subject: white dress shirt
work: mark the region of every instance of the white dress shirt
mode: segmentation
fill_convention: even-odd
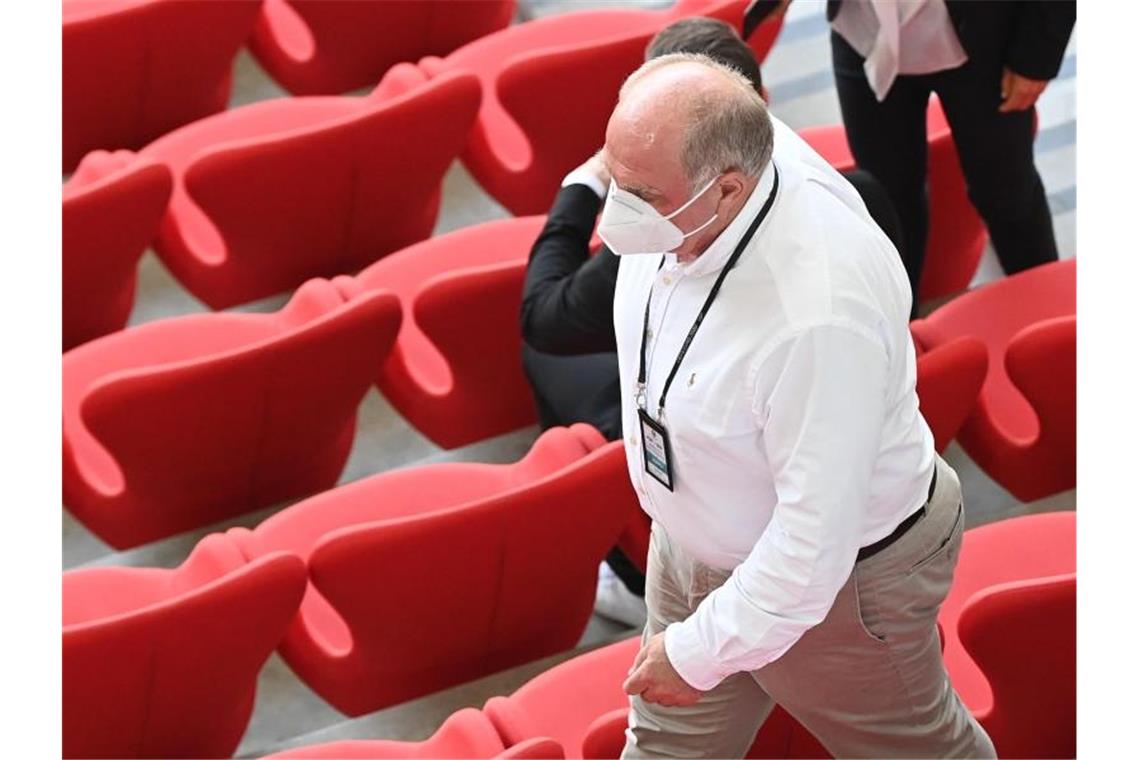
[[[664,640],[671,663],[691,686],[707,690],[731,673],[759,668],[781,656],[806,630],[822,621],[852,570],[858,549],[885,537],[925,502],[935,460],[932,434],[917,408],[915,351],[908,328],[911,289],[897,252],[870,216],[855,189],[784,124],[773,118],[779,186],[773,207],[728,276],[691,345],[668,394],[663,420],[671,439],[675,489],[672,493],[644,471],[635,393],[646,298],[652,293],[647,348],[647,411],[655,418],[662,385],[721,267],[768,196],[774,183],[771,164],[737,217],[700,257],[683,266],[673,254],[653,255],[621,256],[614,311],[622,392],[623,425],[629,472],[643,509],[691,556],[711,567],[734,570],[727,583],[707,597],[686,621],[668,626]]]
[[[944,0],[844,0],[831,26],[865,59],[864,68],[869,83],[879,102],[884,100],[898,74],[925,74],[958,67],[967,61],[967,55],[962,47],[945,4]]]
[[[564,188],[574,184],[581,184],[585,185],[594,191],[601,199],[605,199],[608,193],[608,189],[594,173],[588,169],[579,167],[566,174],[560,186]]]

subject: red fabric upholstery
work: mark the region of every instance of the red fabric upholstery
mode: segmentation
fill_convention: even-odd
[[[362,2],[358,0],[264,0],[250,42],[250,48],[264,69],[283,87],[295,95],[336,94],[376,83],[391,66],[403,61],[414,61],[426,55],[446,55],[459,46],[509,25],[516,0],[386,0],[382,2]]]
[[[175,174],[175,190],[155,246],[160,256],[183,285],[212,308],[222,308],[294,288],[306,279],[358,270],[386,254],[429,236],[438,214],[441,179],[466,140],[479,103],[479,83],[472,75],[455,74],[427,82],[412,64],[395,66],[368,97],[311,96],[263,101],[195,122],[149,145],[142,153],[165,161]]]
[[[335,281],[347,296],[383,289],[398,294],[405,314],[396,344],[376,383],[385,396],[410,423],[439,446],[452,448],[523,427],[535,421],[535,405],[521,365],[521,337],[518,322],[527,255],[545,220],[542,216],[483,223],[429,240],[382,259],[351,280],[342,277]]]
[[[116,548],[127,548],[334,485],[352,444],[356,409],[394,339],[400,320],[398,301],[389,294],[375,293],[346,305],[330,282],[314,280],[301,287],[286,307],[274,314],[204,314],[161,320],[98,339],[66,353],[63,360],[63,502],[82,523]]]
[[[920,302],[958,293],[967,289],[977,269],[987,238],[984,224],[969,200],[954,141],[939,101],[934,96],[927,111],[929,221],[928,238],[919,290]],[[801,130],[800,135],[835,168],[841,171],[855,167],[842,124]]]
[[[565,174],[598,150],[604,142],[604,129],[614,106],[622,80],[642,63],[647,42],[661,29],[679,18],[697,15],[715,17],[739,27],[747,0],[681,0],[668,10],[606,9],[567,13],[512,26],[464,46],[445,59],[427,58],[420,67],[432,74],[448,71],[471,71],[478,75],[483,85],[483,102],[474,130],[461,159],[488,193],[515,215],[546,213]],[[760,29],[753,35],[754,46],[773,43],[780,22],[772,22],[773,29]],[[568,104],[573,108],[572,124],[567,122]]]
[[[280,650],[297,674],[330,703],[349,715],[358,715],[570,648],[576,643],[592,611],[597,567],[638,502],[628,482],[621,443],[606,445],[600,434],[587,425],[547,430],[524,459],[512,465],[446,464],[383,473],[314,497],[269,518],[253,532],[235,528],[231,533],[249,557],[285,548],[308,560],[311,586]]]
[[[494,728],[478,710],[466,708],[451,715],[430,739],[420,742],[409,742],[378,740],[341,741],[299,748],[267,756],[265,760],[280,760],[286,758],[327,758],[331,760],[381,760],[403,758],[432,758],[461,760],[492,757],[504,760],[561,760],[564,756],[560,746],[554,741],[543,738],[529,739],[505,750]]]
[[[141,158],[125,150],[112,153],[97,151],[88,154],[63,189],[62,216],[62,258],[63,350],[125,327],[133,308],[137,263],[156,231],[170,196],[172,183],[171,172],[161,163]]]
[[[564,760],[565,754],[561,746],[553,740],[540,737],[526,740],[506,749],[497,757],[503,760]]]
[[[301,559],[278,552],[248,563],[230,541],[218,533],[205,537],[177,570],[107,567],[70,571],[63,574],[62,699],[63,703],[63,757],[230,757],[237,747],[252,712],[258,672],[280,639],[303,594],[306,573]]]
[[[951,301],[911,327],[916,339],[926,348],[935,348],[963,335],[976,337],[986,344],[989,354],[988,372],[977,403],[958,436],[963,447],[984,470],[1021,501],[1029,501],[1075,487],[1076,435],[1076,261],[1068,260],[1039,267],[996,281]]]
[[[917,359],[917,379],[916,388],[920,403],[920,411],[933,433],[936,450],[941,454],[955,437],[974,408],[987,372],[988,363],[986,346],[979,340],[969,337],[962,337],[926,351],[915,340]]]
[[[1013,518],[966,531],[953,586],[939,616],[945,638],[944,657],[954,686],[993,739],[1000,757],[1075,757],[1076,513],[1056,512]]]
[[[170,0],[64,0],[62,38],[62,116],[63,172],[71,172],[85,154],[93,149],[138,148],[172,129],[225,108],[229,98],[232,60],[253,26],[260,0],[237,0],[230,2],[174,2]]]
[[[497,757],[503,752],[504,746],[495,728],[482,712],[472,708],[464,708],[448,717],[432,737],[420,742],[375,740],[353,741],[340,741],[298,748],[266,756],[265,760],[283,760],[287,758],[327,758],[331,760],[382,760],[386,758],[431,758],[460,760]]]

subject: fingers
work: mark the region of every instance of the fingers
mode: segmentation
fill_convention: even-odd
[[[628,673],[632,673],[638,669],[645,661],[648,655],[648,647],[642,647],[638,652],[632,665]]]
[[[643,695],[648,686],[648,680],[644,673],[641,669],[634,668],[623,683],[623,691],[630,695]]]
[[[627,680],[626,685],[630,685],[639,691],[631,691],[627,688],[626,693],[639,696],[643,701],[666,707],[674,707],[689,706],[697,703],[700,697],[699,693],[689,691],[678,692],[654,686],[648,686],[639,678],[637,682],[631,684],[632,678]]]
[[[1001,113],[1007,113],[1024,110],[1032,107],[1045,88],[1047,82],[1022,77],[1007,69],[1003,71],[1001,88],[1002,102],[997,110]]]
[[[997,109],[1002,113],[1007,113],[1025,110],[1033,105],[1037,98],[1037,93],[1030,89],[1019,87],[1015,87],[1013,94]]]

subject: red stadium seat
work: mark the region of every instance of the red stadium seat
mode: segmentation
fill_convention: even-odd
[[[420,243],[377,262],[353,279],[339,278],[335,281],[347,297],[380,289],[398,294],[405,314],[395,348],[378,377],[378,386],[385,396],[410,423],[439,446],[450,449],[534,423],[536,409],[520,362],[522,343],[518,321],[527,254],[545,222],[544,216],[488,222]]]
[[[171,271],[192,293],[213,308],[222,308],[292,289],[308,278],[356,271],[388,253],[429,237],[438,213],[442,177],[466,141],[479,104],[479,83],[472,75],[455,74],[427,82],[412,64],[394,66],[371,94],[364,97],[315,96],[274,99],[249,105],[190,124],[147,146],[142,153],[166,162],[175,174],[175,190],[155,247]]]
[[[508,746],[538,736],[551,738],[563,747],[568,758],[617,758],[625,742],[624,731],[628,723],[628,697],[620,687],[639,649],[640,639],[636,636],[569,660],[534,678],[509,697],[493,697],[484,705],[484,710]],[[787,757],[795,722],[778,706],[763,726],[747,756],[751,758]]]
[[[1076,513],[1070,511],[1022,516],[966,531],[953,585],[939,617],[944,637],[944,658],[956,689],[993,739],[1000,757],[1075,757],[1076,745]]]
[[[374,740],[339,741],[297,748],[266,756],[265,760],[305,759],[354,760],[376,760],[408,758],[471,760],[499,757],[505,748],[494,726],[481,711],[471,708],[464,708],[449,716],[431,738],[419,742]]]
[[[249,46],[263,68],[283,87],[295,95],[337,94],[376,83],[392,65],[430,55],[446,55],[458,47],[510,24],[516,0],[386,0],[382,2],[362,2],[358,0],[264,0]]]
[[[260,0],[232,0],[228,2],[174,2],[170,0],[64,0],[62,38],[62,118],[63,172],[71,172],[85,154],[94,149],[138,148],[178,126],[225,109],[230,95],[232,60],[253,27]]]
[[[305,587],[305,567],[299,558],[278,552],[248,563],[224,535],[212,534],[203,539],[180,567],[173,569],[106,567],[70,571],[63,574],[62,693],[64,757],[230,757],[238,745],[252,713],[258,672],[281,638],[300,601]]]
[[[965,421],[974,409],[987,373],[988,355],[985,344],[973,337],[962,337],[926,351],[915,341],[917,360],[917,391],[921,412],[933,434],[936,450],[941,453],[957,435]]]
[[[352,447],[357,407],[395,338],[400,318],[398,301],[390,294],[374,293],[346,305],[330,282],[317,280],[304,284],[282,310],[273,314],[201,314],[156,321],[93,341],[67,353],[63,360],[63,502],[84,525],[117,549],[130,547],[333,486]]]
[[[929,223],[928,237],[918,297],[920,302],[958,293],[967,289],[977,269],[987,238],[986,228],[969,200],[954,141],[939,101],[934,96],[927,111]],[[837,170],[844,171],[855,167],[842,124],[801,130],[799,134]]]
[[[420,742],[377,740],[340,741],[298,748],[266,756],[265,760],[283,760],[290,758],[341,760],[394,760],[406,758],[472,760],[484,758],[496,758],[504,760],[561,760],[563,755],[560,747],[552,740],[541,738],[529,739],[510,748],[504,748],[496,730],[483,713],[473,708],[464,708],[449,716],[432,737]]]
[[[140,158],[125,150],[112,153],[97,151],[88,154],[63,188],[62,217],[62,261],[63,349],[67,350],[82,343],[123,328],[127,323],[134,303],[137,263],[154,236],[170,196],[172,184],[171,172],[162,163]]]
[[[512,465],[442,464],[383,473],[314,497],[274,515],[252,531],[238,528],[230,532],[249,558],[284,549],[307,559],[311,583],[300,611],[281,646],[282,656],[310,687],[345,714],[358,715],[570,648],[577,642],[593,609],[597,567],[637,504],[628,477],[621,443],[605,444],[599,432],[585,425],[547,430],[524,459]]]
[[[1076,436],[1076,261],[1069,260],[1041,266],[991,283],[951,301],[911,327],[916,339],[927,349],[939,347],[960,336],[973,336],[986,343],[989,354],[988,373],[976,406],[958,436],[962,446],[977,464],[1018,499],[1029,502],[1076,486]]]
[[[449,71],[472,71],[483,83],[483,103],[462,160],[482,187],[514,215],[547,213],[564,175],[599,149],[604,142],[604,131],[623,79],[643,62],[646,45],[659,30],[681,17],[701,15],[719,18],[739,28],[747,0],[680,0],[667,10],[607,9],[572,12],[512,26],[466,45],[444,59],[425,58],[420,67],[433,75]],[[774,21],[754,33],[753,46],[773,43],[781,21]]]

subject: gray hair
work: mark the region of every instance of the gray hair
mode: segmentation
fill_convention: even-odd
[[[748,79],[742,73],[707,56],[693,53],[674,53],[649,60],[630,75],[622,85],[619,95],[619,102],[624,99],[634,86],[652,72],[671,65],[688,62],[702,65],[720,73],[726,80],[726,88],[706,88],[681,94],[688,121],[683,140],[681,161],[693,191],[723,172],[735,169],[750,177],[756,177],[768,166],[773,150],[773,126],[765,104]]]

